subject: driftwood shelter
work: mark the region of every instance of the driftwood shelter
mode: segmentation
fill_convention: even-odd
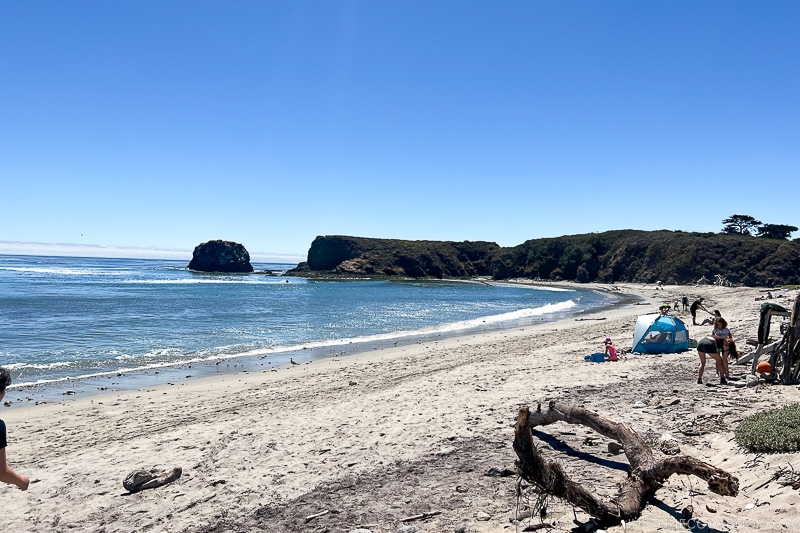
[[[518,457],[517,470],[521,478],[536,487],[540,493],[560,498],[588,513],[599,526],[607,527],[638,519],[647,502],[672,474],[694,475],[706,481],[710,491],[725,496],[736,496],[739,488],[738,478],[707,463],[686,455],[671,456],[657,460],[647,442],[628,426],[581,407],[567,405],[552,401],[544,411],[540,403],[533,413],[526,405],[520,408],[515,430],[514,449]],[[570,478],[558,462],[548,462],[542,455],[533,441],[532,428],[560,422],[587,426],[600,434],[620,443],[630,465],[627,478],[621,485],[616,496],[606,501],[600,498],[592,488]]]
[[[737,364],[751,363],[751,374],[757,374],[758,361],[762,355],[769,355],[770,370],[764,377],[771,381],[779,381],[784,384],[791,384],[800,382],[800,295],[798,295],[790,310],[773,303],[763,303],[761,309],[761,316],[758,331],[758,338],[747,342],[756,346],[755,350],[749,354],[737,360]],[[776,340],[769,337],[771,320],[775,317],[788,317],[789,321],[781,324],[781,336]]]

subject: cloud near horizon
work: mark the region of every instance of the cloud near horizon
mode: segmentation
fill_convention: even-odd
[[[67,243],[41,243],[10,241],[0,241],[0,254],[13,255],[30,255],[53,256],[121,258],[151,259],[191,260],[193,250],[187,249],[168,249],[94,245]],[[296,254],[286,254],[266,252],[250,252],[251,260],[259,262],[290,263],[298,263],[307,259],[303,256]]]

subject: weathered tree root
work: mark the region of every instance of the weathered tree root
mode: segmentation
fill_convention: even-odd
[[[535,485],[542,491],[565,500],[588,513],[603,528],[638,519],[649,497],[653,495],[672,474],[692,474],[708,482],[709,489],[713,492],[725,496],[736,496],[739,487],[738,478],[695,458],[683,455],[670,457],[657,461],[647,443],[627,425],[604,417],[596,413],[577,406],[569,406],[552,401],[547,411],[543,412],[540,404],[535,413],[531,413],[527,405],[520,407],[513,446],[518,458],[516,464],[519,475],[526,481]],[[601,501],[594,492],[571,480],[558,463],[546,461],[538,451],[532,439],[532,428],[554,423],[559,421],[587,426],[606,437],[619,442],[622,446],[630,464],[627,480],[622,483],[618,495],[610,501]]]
[[[176,480],[182,475],[182,469],[178,466],[169,471],[159,471],[155,469],[149,470],[141,470],[130,472],[123,482],[123,487],[130,492],[133,493],[148,489],[160,487]]]

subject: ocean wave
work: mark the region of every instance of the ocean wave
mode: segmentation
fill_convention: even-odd
[[[0,266],[0,270],[8,271],[32,273],[45,274],[70,275],[93,275],[108,274],[108,270],[78,268],[56,267],[22,267]]]
[[[182,354],[179,350],[168,348],[153,350],[141,355],[120,354],[112,359],[118,363],[125,362],[131,365],[103,371],[31,381],[15,382],[11,388],[50,385],[70,381],[100,378],[125,373],[142,372],[185,365],[208,363],[244,357],[261,357],[286,355],[287,359],[277,363],[288,362],[288,354],[306,350],[315,350],[345,346],[389,342],[400,339],[458,332],[483,327],[499,325],[505,322],[520,320],[568,311],[578,305],[574,300],[566,301],[505,313],[417,329],[356,337],[320,340],[294,345],[255,348],[255,349],[234,345],[224,346],[189,354]],[[25,369],[34,370],[49,370],[68,367],[79,363],[73,361],[42,364],[15,363],[7,365],[8,370],[20,370],[23,377]],[[136,364],[137,360],[144,363],[143,358],[166,357],[172,360],[141,364]]]
[[[469,330],[475,328],[499,325],[505,322],[520,320],[568,311],[578,305],[573,299],[561,302],[549,304],[534,308],[529,308],[516,311],[422,328],[414,330],[407,330],[364,336],[313,341],[297,345],[259,348],[237,353],[221,353],[213,356],[213,359],[224,359],[247,356],[259,356],[292,352],[302,350],[310,350],[355,344],[391,341],[398,339]]]
[[[4,367],[10,371],[39,370],[50,370],[70,367],[81,363],[77,361],[58,361],[60,362],[44,363],[39,364],[22,362],[5,364]]]
[[[252,285],[270,283],[287,283],[286,279],[279,279],[269,276],[263,276],[262,278],[248,279],[244,277],[240,279],[233,278],[211,279],[128,279],[120,280],[120,283],[130,284],[163,285],[184,285],[207,284],[233,284]],[[299,281],[295,280],[292,282],[296,283]]]

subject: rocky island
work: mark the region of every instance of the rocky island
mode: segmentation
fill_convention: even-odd
[[[194,271],[203,272],[242,273],[249,273],[254,271],[250,261],[249,253],[242,244],[234,242],[221,240],[213,240],[200,244],[195,247],[192,258],[187,268]]]

